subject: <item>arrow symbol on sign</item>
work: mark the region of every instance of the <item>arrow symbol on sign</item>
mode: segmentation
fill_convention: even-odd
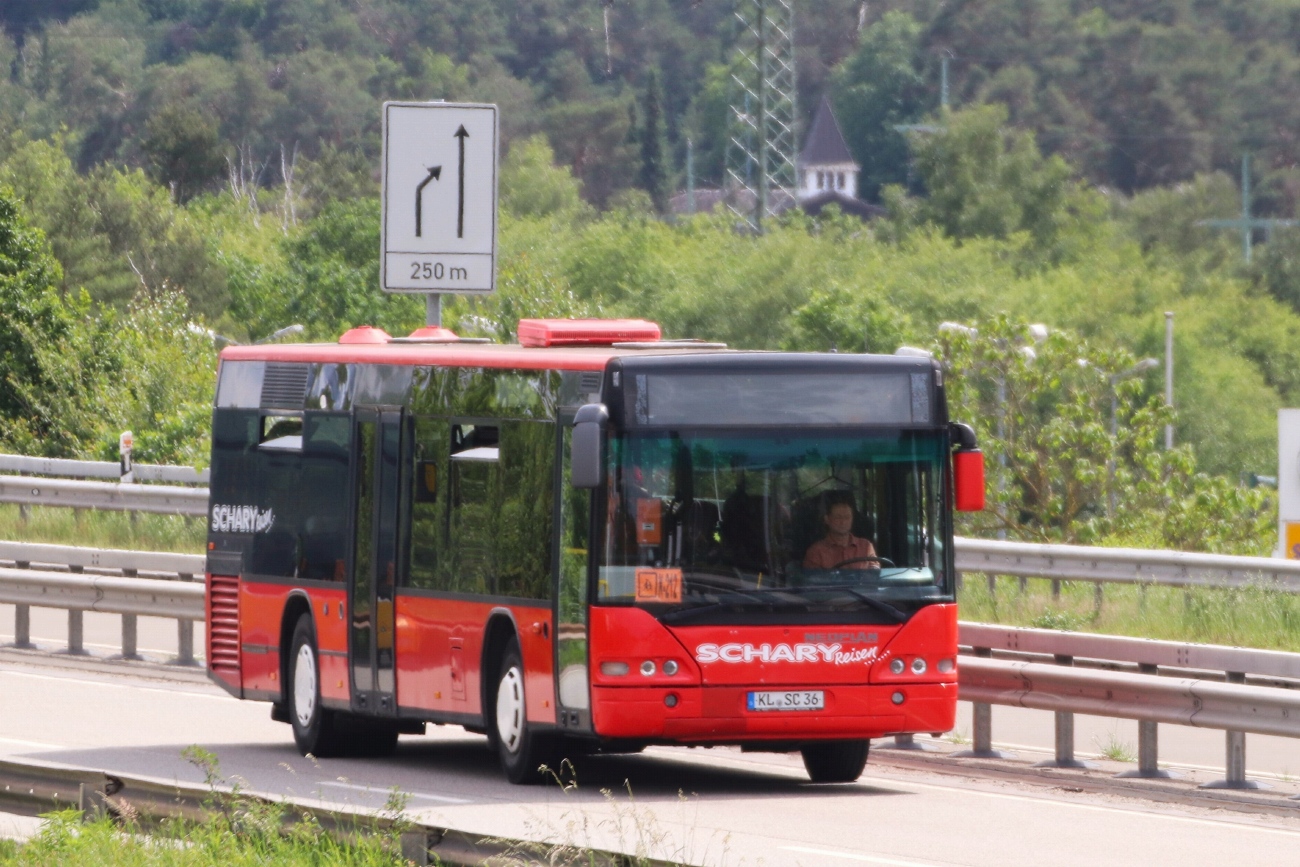
[[[420,237],[422,233],[422,196],[424,188],[432,181],[440,179],[441,169],[441,165],[428,168],[429,175],[416,187],[415,214],[415,233],[416,237]]]
[[[458,180],[459,186],[458,209],[457,238],[463,238],[464,209],[465,195],[465,140],[469,135],[462,123],[454,135],[459,140],[459,176]]]

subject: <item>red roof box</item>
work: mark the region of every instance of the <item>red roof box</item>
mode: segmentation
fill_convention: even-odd
[[[661,332],[657,323],[636,319],[522,319],[518,321],[517,332],[519,343],[524,346],[537,347],[597,345],[609,345],[622,342],[644,342],[661,340]]]

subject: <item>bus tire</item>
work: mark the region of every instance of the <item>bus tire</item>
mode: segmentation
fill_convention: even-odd
[[[868,757],[870,740],[831,741],[807,743],[800,749],[803,761],[812,783],[843,783],[856,781],[864,770]]]
[[[543,764],[557,770],[558,741],[552,735],[536,731],[528,724],[524,685],[524,669],[518,641],[512,637],[506,647],[496,679],[492,713],[488,721],[503,771],[510,782],[516,784],[536,784],[544,782],[548,777],[539,769]]]
[[[321,702],[319,657],[315,642],[311,615],[303,614],[296,623],[290,644],[288,696],[289,716],[295,741],[301,754],[319,757],[331,757],[340,753],[340,745],[334,712],[324,708]]]

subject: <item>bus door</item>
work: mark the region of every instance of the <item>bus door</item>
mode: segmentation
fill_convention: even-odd
[[[395,673],[395,626],[394,603],[399,544],[400,470],[402,411],[358,408],[355,415],[354,498],[356,531],[352,573],[349,582],[350,623],[349,654],[352,683],[352,708],[357,711],[388,716],[396,716]]]

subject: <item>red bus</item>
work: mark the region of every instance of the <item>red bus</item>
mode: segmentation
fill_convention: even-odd
[[[813,781],[847,781],[861,775],[871,737],[950,730],[957,696],[952,507],[982,508],[983,466],[969,426],[948,423],[941,367],[930,358],[732,351],[716,345],[660,340],[657,325],[637,320],[523,320],[518,346],[459,339],[445,329],[422,329],[407,339],[362,326],[331,344],[228,347],[221,354],[213,422],[207,581],[207,663],[211,678],[237,697],[271,702],[273,718],[290,724],[299,750],[319,756],[390,753],[400,734],[422,733],[430,721],[486,734],[512,782],[539,781],[538,767],[579,751],[635,751],[649,744],[738,745],[748,750],[800,751]]]

